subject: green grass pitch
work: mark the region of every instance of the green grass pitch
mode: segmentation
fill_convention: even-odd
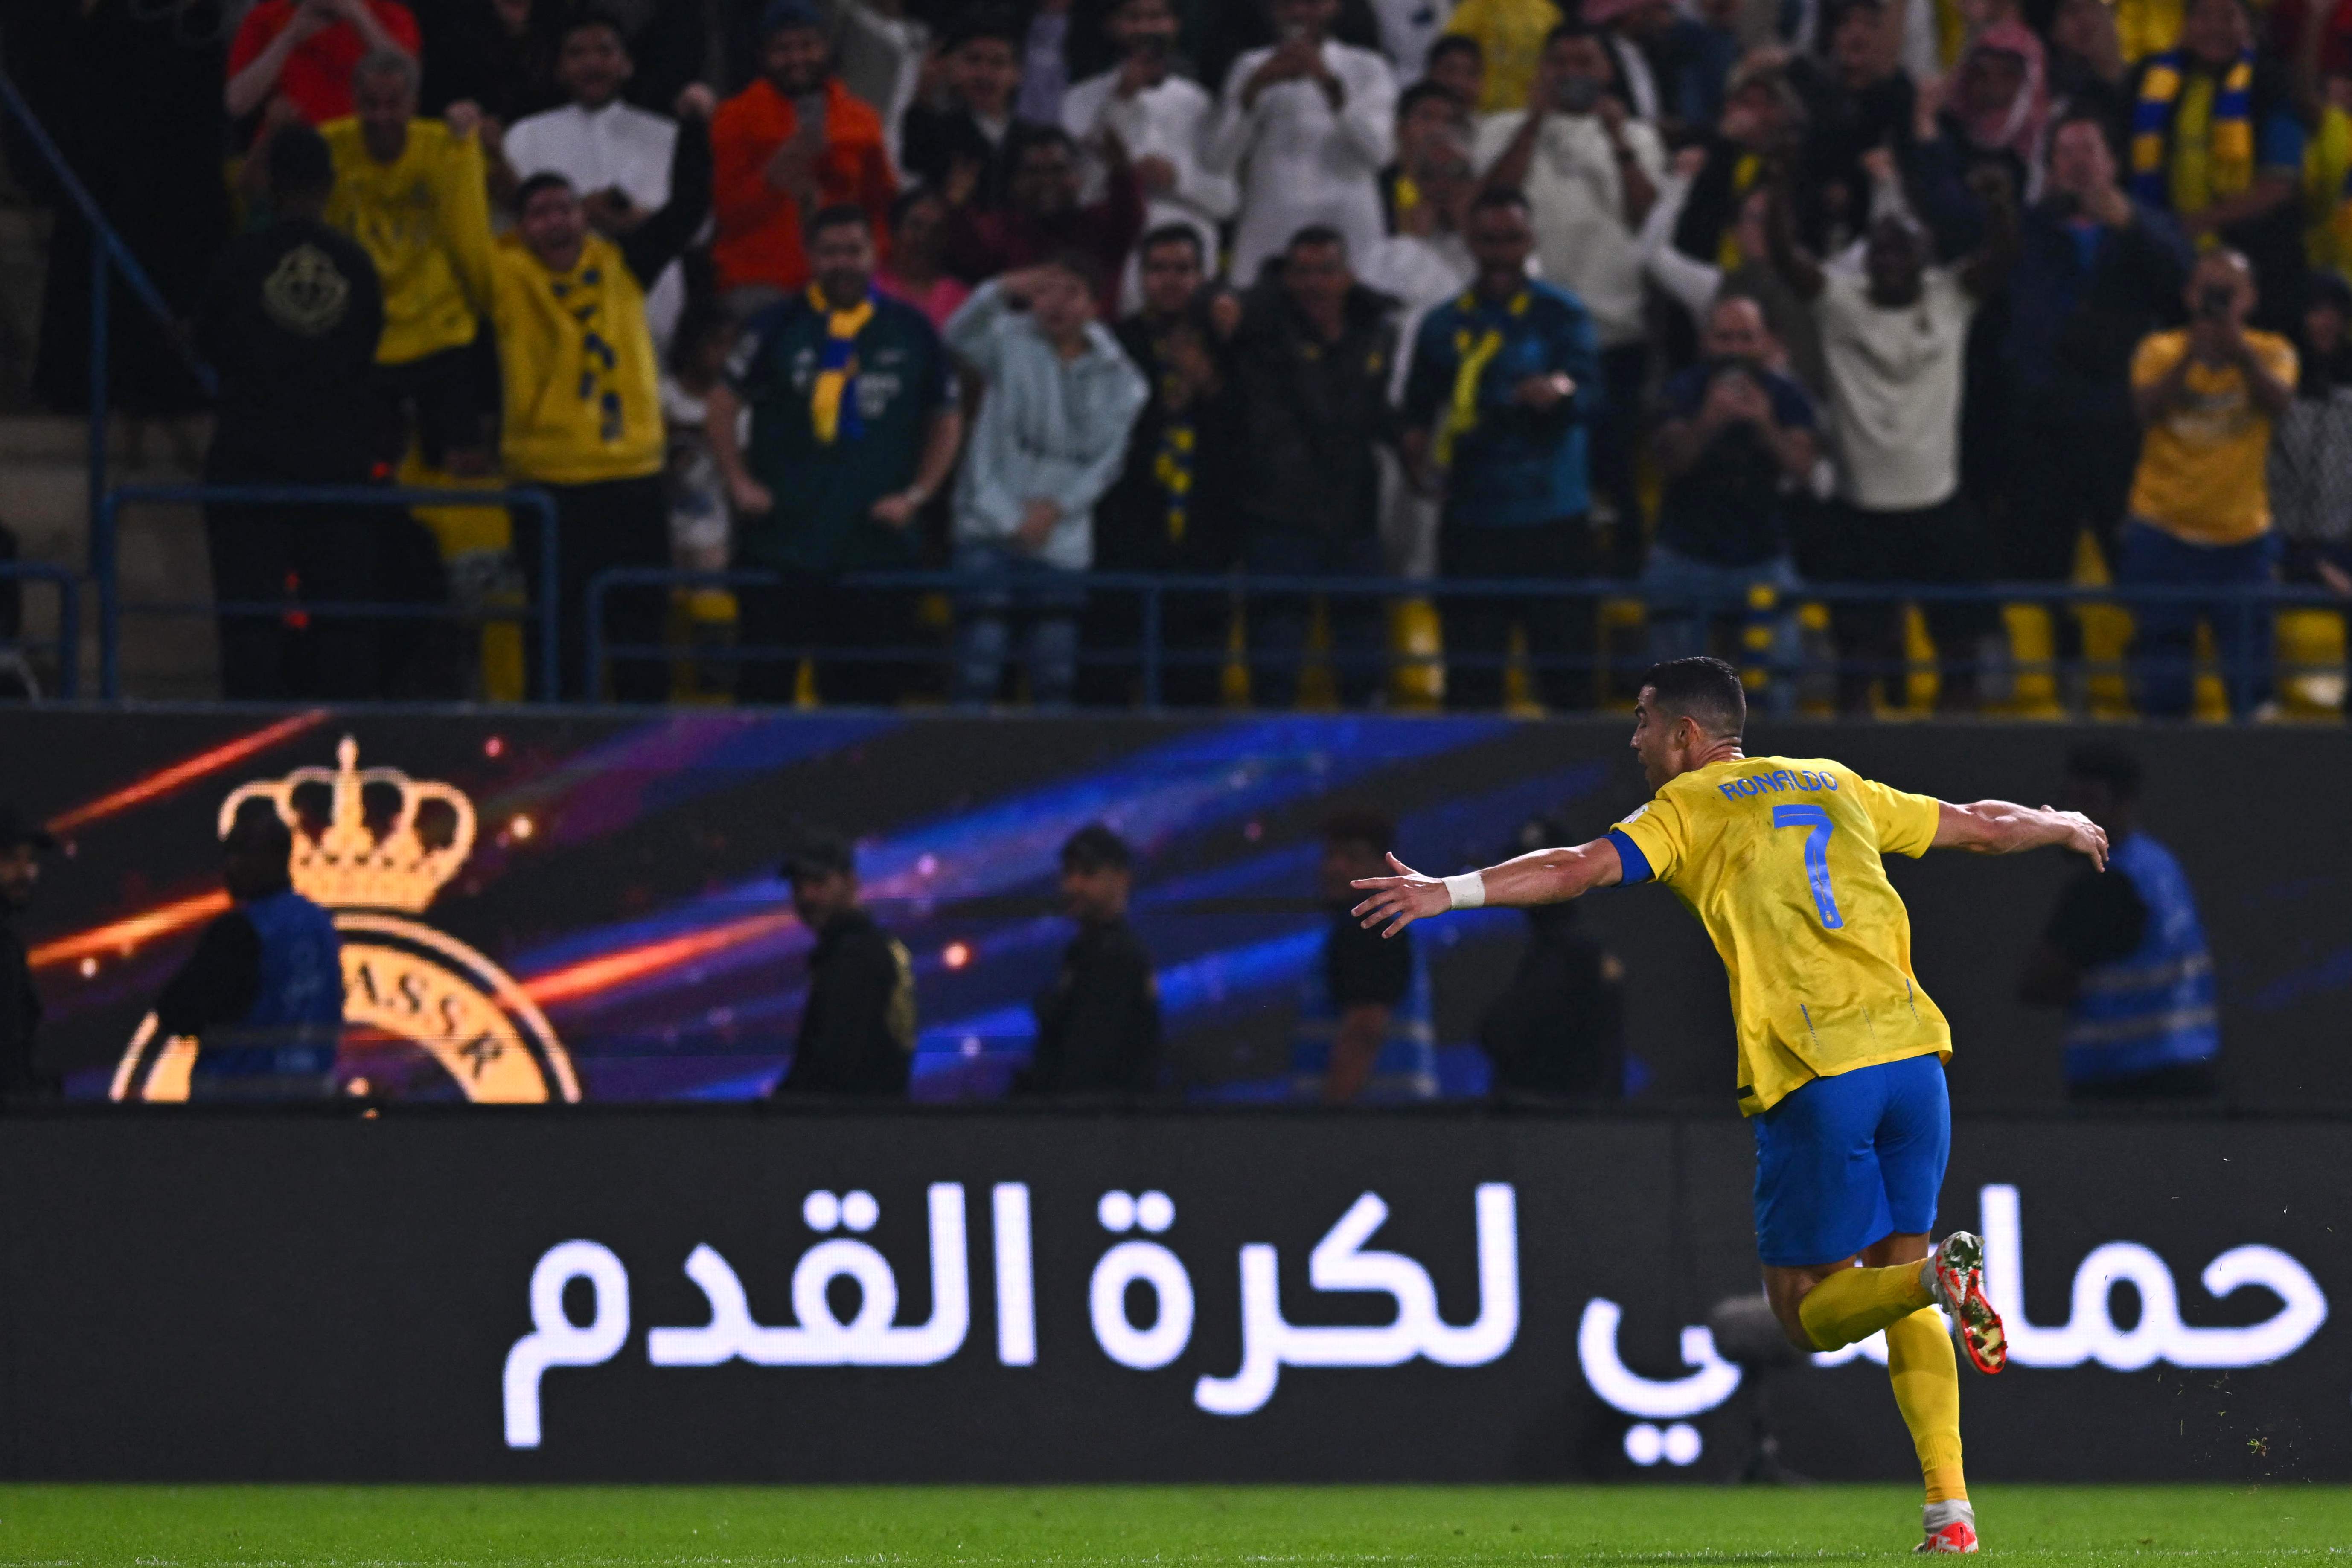
[[[1916,1489],[1873,1486],[1753,1491],[1690,1487],[696,1488],[128,1487],[0,1486],[0,1568],[201,1568],[209,1564],[353,1568],[633,1568],[636,1563],[751,1568],[770,1564],[1226,1563],[1245,1564],[1863,1562],[1895,1560],[1916,1541]],[[2352,1489],[2310,1486],[1985,1489],[1976,1495],[1989,1556],[2041,1563],[2352,1562]]]

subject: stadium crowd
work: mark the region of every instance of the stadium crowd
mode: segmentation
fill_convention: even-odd
[[[928,0],[259,0],[211,44],[115,0],[16,16],[0,44],[222,378],[209,480],[537,486],[555,501],[564,696],[658,701],[674,689],[669,660],[614,659],[607,690],[586,668],[585,585],[611,567],[769,573],[735,593],[646,584],[611,594],[602,630],[619,644],[827,651],[817,659],[717,656],[700,672],[745,698],[1126,703],[1139,693],[1142,602],[1077,574],[1618,580],[1646,606],[1645,658],[1727,647],[1764,676],[1797,667],[1804,584],[2100,583],[2197,591],[2287,579],[2352,593],[2352,4],[2182,0],[1042,0],[1002,10]],[[532,514],[215,504],[206,517],[218,600],[419,598],[479,611],[543,593]],[[1224,700],[1231,648],[1258,703],[1291,703],[1317,645],[1341,702],[1381,700],[1408,607],[1366,595],[1201,591],[1160,601],[1164,700]],[[417,622],[223,615],[223,689],[232,697],[495,694],[523,663],[494,631],[460,657]],[[1449,705],[1495,707],[1515,657],[1545,706],[1590,706],[1605,631],[1592,600],[1433,594]],[[2186,713],[2200,620],[2239,716],[2273,703],[2272,617],[2185,595],[2135,607],[2134,698],[2144,713]],[[1907,657],[1902,605],[1840,596],[1828,616],[1841,711],[1869,712]],[[1925,605],[1945,709],[1969,710],[2005,628],[1996,603],[1963,595]],[[47,335],[86,333],[89,282],[61,225]],[[947,599],[858,575],[922,567],[956,574]],[[70,403],[74,353],[45,342],[42,390]],[[2080,686],[2082,629],[2058,612],[2054,655]],[[121,377],[125,397],[169,400],[166,366]]]

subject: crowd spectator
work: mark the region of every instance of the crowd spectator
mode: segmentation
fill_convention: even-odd
[[[665,473],[668,505],[671,565],[684,572],[718,573],[728,570],[733,562],[731,502],[709,436],[709,399],[723,384],[736,331],[721,311],[708,308],[683,319],[667,355],[659,394],[667,429]],[[731,621],[735,616],[704,596],[712,591],[699,588],[688,597],[696,621]]]
[[[290,878],[292,831],[271,807],[244,810],[223,837],[223,881],[235,906],[205,927],[192,953],[165,984],[154,1005],[154,1045],[188,1037],[199,1045],[189,1079],[190,1100],[314,1100],[331,1094],[344,1022],[344,993],[339,933],[329,912],[293,889]]]
[[[950,220],[954,211],[941,191],[919,184],[901,193],[889,215],[890,255],[873,273],[873,287],[877,293],[916,307],[937,330],[944,330],[945,324],[970,296],[971,286],[946,270],[946,257]]]
[[[2169,217],[2122,189],[2106,127],[2094,117],[2074,113],[2051,132],[2047,193],[2021,218],[2020,254],[2011,281],[2002,394],[2013,397],[2013,427],[2023,436],[1999,453],[2004,479],[2000,575],[2011,580],[2065,583],[2074,576],[2080,536],[2090,529],[2111,571],[2139,450],[2139,428],[2130,400],[2129,365],[2141,339],[2177,319],[2191,253]],[[2073,616],[2058,617],[2058,657],[2067,664],[2080,658],[2080,627]]]
[[[1127,162],[1145,200],[1144,225],[1154,231],[1174,222],[1187,225],[1198,237],[1203,257],[1216,257],[1220,244],[1218,226],[1234,214],[1239,194],[1230,174],[1210,172],[1202,163],[1201,151],[1215,110],[1215,101],[1201,85],[1176,68],[1178,19],[1170,0],[1124,0],[1111,10],[1106,28],[1123,56],[1116,67],[1072,86],[1061,105],[1061,124],[1081,146],[1105,149],[1097,161],[1108,163],[1114,179],[1118,163]]]
[[[275,222],[232,240],[220,256],[195,314],[194,342],[219,377],[216,420],[204,474],[208,485],[364,484],[379,463],[380,414],[371,379],[385,317],[376,269],[361,245],[322,220],[335,181],[331,155],[320,134],[299,123],[280,127],[263,150]],[[292,583],[302,600],[357,603],[376,598],[381,508],[247,505],[215,501],[205,510],[215,600],[253,605],[284,600]],[[225,613],[217,619],[222,695],[234,700],[271,700],[300,695],[348,700],[380,696],[380,660],[373,622],[353,616],[319,615],[296,649],[283,615]]]
[[[849,205],[863,209],[878,243],[887,245],[886,223],[897,189],[878,117],[871,107],[852,96],[833,73],[824,18],[806,0],[775,0],[763,14],[760,79],[721,105],[711,125],[717,231],[711,252],[719,281],[731,310],[741,319],[807,287],[811,272],[803,236],[809,218],[828,205]]]
[[[900,125],[901,163],[908,176],[947,193],[952,205],[991,208],[1003,202],[1010,189],[1016,95],[1020,89],[1022,32],[1011,14],[990,7],[969,12],[949,37],[940,89],[908,105]]]
[[[1476,46],[1479,72],[1475,107],[1482,113],[1509,112],[1526,108],[1547,37],[1564,20],[1561,9],[1550,0],[1463,0],[1447,22],[1446,36],[1465,37]]]
[[[1728,272],[1740,265],[1743,258],[1736,238],[1748,205],[1763,194],[1768,157],[1803,133],[1806,114],[1783,67],[1770,57],[1758,57],[1734,71],[1724,111],[1680,157],[1687,161],[1682,170],[1686,184],[1669,230],[1674,250],[1683,258]],[[1761,249],[1745,252],[1747,262],[1764,262]]]
[[[2009,191],[1998,173],[1981,170],[1972,183],[1989,215],[1986,245],[1959,266],[1931,266],[1928,238],[1903,216],[1880,216],[1870,229],[1861,275],[1822,267],[1798,245],[1787,184],[1776,180],[1768,234],[1775,265],[1820,320],[1840,459],[1839,503],[1822,531],[1811,575],[1836,582],[1965,583],[1983,576],[1978,527],[1959,486],[1958,443],[1966,340],[1976,305],[2003,280],[2014,257],[2015,218]],[[1880,679],[1898,677],[1904,661],[1901,606],[1895,602],[1842,602],[1831,608],[1840,663],[1837,700],[1843,713],[1867,713]],[[1973,643],[1990,626],[1990,614],[1978,604],[1938,601],[1926,607],[1940,668],[1939,706],[1964,710],[1976,704],[1979,675]]]
[[[1105,195],[1097,202],[1081,202],[1077,144],[1056,125],[1023,125],[1011,138],[1013,172],[1005,203],[992,209],[976,210],[968,205],[952,209],[948,219],[947,249],[950,268],[971,284],[1033,266],[1053,256],[1085,259],[1102,315],[1114,316],[1129,252],[1142,226],[1144,209],[1138,179],[1115,135],[1107,139],[1111,154]]]
[[[530,576],[539,613],[558,621],[562,697],[590,700],[600,697],[600,671],[586,668],[586,590],[591,579],[609,569],[667,564],[667,437],[659,388],[660,364],[646,311],[647,288],[671,265],[709,216],[712,182],[708,122],[715,106],[709,89],[695,85],[680,96],[667,205],[614,240],[595,229],[580,192],[561,174],[534,174],[516,193],[516,246],[500,246],[493,258],[491,308],[504,391],[500,447],[508,479],[542,488],[555,501],[559,574],[552,605],[538,574]],[[615,641],[642,647],[660,641],[667,595],[637,585],[612,593],[598,614]],[[639,658],[615,663],[612,693],[624,701],[658,702],[667,691],[667,672],[659,662]],[[538,561],[540,515],[526,510],[517,521],[520,558]]]
[[[1294,234],[1278,268],[1249,292],[1234,344],[1234,419],[1245,437],[1234,476],[1243,566],[1248,574],[1379,576],[1383,565],[1378,531],[1380,479],[1375,447],[1392,440],[1393,424],[1388,392],[1396,344],[1390,300],[1355,280],[1346,237],[1331,226],[1310,225]],[[1307,655],[1313,604],[1306,594],[1253,593],[1247,605],[1246,627],[1253,698],[1263,705],[1289,706],[1297,700]],[[1359,594],[1333,595],[1325,606],[1340,700],[1353,707],[1371,700],[1380,688],[1384,609],[1380,601]]]
[[[1786,601],[1797,584],[1790,516],[1792,494],[1809,479],[1820,454],[1811,404],[1799,385],[1771,367],[1779,356],[1759,307],[1750,299],[1727,295],[1711,308],[1703,338],[1705,358],[1666,382],[1654,450],[1664,482],[1657,530],[1640,584],[1648,607],[1652,658],[1660,662],[1706,653],[1709,620],[1749,605],[1759,584],[1770,590],[1770,605],[1750,622],[1772,628],[1773,692],[1785,707],[1799,651],[1793,605]]]
[[[573,8],[542,0],[413,0],[427,44],[423,59],[422,101],[429,113],[445,114],[455,102],[470,102],[482,110],[487,122],[507,125],[561,103],[564,95],[555,83],[558,20]]]
[[[325,221],[354,237],[368,253],[382,285],[385,323],[376,352],[378,388],[386,405],[403,415],[399,431],[381,456],[398,461],[413,429],[426,468],[477,475],[488,469],[488,398],[476,344],[480,330],[479,311],[490,298],[490,225],[478,111],[468,104],[452,105],[445,121],[417,119],[417,67],[407,55],[382,51],[366,57],[353,71],[354,118],[331,121],[321,129],[335,170]]]
[[[1456,579],[1580,579],[1592,576],[1597,556],[1590,521],[1589,430],[1605,395],[1591,318],[1573,295],[1527,276],[1536,235],[1526,197],[1491,188],[1477,198],[1469,216],[1468,238],[1478,273],[1469,293],[1429,313],[1420,329],[1402,412],[1406,464],[1425,489],[1444,486],[1439,555],[1442,574]],[[1499,707],[1510,631],[1516,622],[1524,633],[1534,689],[1553,710],[1588,707],[1593,691],[1594,613],[1591,601],[1467,597],[1444,601],[1449,707]]]
[[[598,233],[610,239],[626,236],[670,202],[670,168],[680,129],[676,121],[622,101],[622,91],[635,72],[620,26],[607,16],[592,11],[569,21],[560,35],[555,78],[569,98],[566,105],[520,120],[506,131],[501,144],[504,170],[518,182],[541,174],[559,174],[581,195],[583,215]],[[683,267],[674,261],[652,284],[645,307],[656,345],[667,349],[686,304]]]
[[[1121,475],[1096,511],[1095,566],[1103,572],[1215,574],[1228,570],[1235,549],[1233,514],[1234,469],[1246,436],[1236,422],[1226,346],[1239,320],[1239,300],[1207,285],[1206,254],[1194,228],[1170,223],[1147,234],[1140,247],[1142,307],[1116,328],[1117,339],[1143,377],[1150,395],[1132,426]],[[1228,616],[1224,594],[1172,593],[1160,595],[1160,700],[1171,706],[1213,706],[1220,698]],[[1139,596],[1117,591],[1095,594],[1088,605],[1083,643],[1090,658],[1079,679],[1082,701],[1119,705],[1134,698],[1144,624]]]
[[[838,580],[845,573],[910,569],[919,563],[916,520],[945,486],[962,437],[958,383],[939,334],[922,311],[874,288],[876,237],[863,207],[835,206],[815,215],[808,239],[815,277],[809,289],[762,312],[744,327],[723,384],[709,393],[708,435],[737,513],[739,563],[781,574],[780,586],[740,589],[740,639],[767,656],[744,662],[736,689],[745,701],[791,702],[799,660],[778,658],[785,648],[810,645],[835,652],[816,661],[817,689],[828,700],[879,705],[894,702],[908,684],[901,665],[875,655],[907,645],[915,635],[912,607],[903,590],[848,587]],[[739,439],[739,421],[750,410],[748,447]]]
[[[2268,482],[2277,526],[2286,547],[2285,575],[2292,583],[2326,585],[2339,595],[2352,596],[2352,286],[2334,273],[2315,273],[2307,298],[2298,356],[2297,395],[2279,417],[2268,465]]]
[[[840,0],[832,12],[835,26],[834,46],[836,68],[844,83],[856,97],[874,107],[883,125],[885,142],[894,167],[902,167],[900,135],[906,113],[920,91],[933,39],[933,29],[922,16],[911,15],[904,0]]]
[[[1689,129],[1714,124],[1720,111],[1724,89],[1738,51],[1736,37],[1680,11],[1673,0],[1583,0],[1579,16],[1585,24],[1604,29],[1608,55],[1615,68],[1616,85],[1632,114],[1677,138]]]
[[[1034,0],[1022,40],[1021,83],[1013,109],[1017,118],[1036,124],[1057,124],[1069,81],[1066,50],[1070,30],[1071,0]]]
[[[1492,1089],[1499,1098],[1564,1097],[1618,1099],[1625,1094],[1624,965],[1580,920],[1580,900],[1527,909],[1527,941],[1509,980],[1478,1022],[1478,1045],[1490,1062]],[[1504,854],[1507,858],[1570,841],[1563,826],[1540,820],[1528,823]]]
[[[229,118],[239,121],[262,110],[274,99],[285,98],[303,121],[316,127],[353,112],[352,71],[363,58],[376,52],[398,53],[415,61],[420,54],[419,26],[407,6],[395,0],[262,0],[245,14],[231,42],[224,101]]]
[[[1396,82],[1388,62],[1372,51],[1337,42],[1329,35],[1340,0],[1273,0],[1284,41],[1236,59],[1223,89],[1218,118],[1202,158],[1213,173],[1241,172],[1242,194],[1231,262],[1232,276],[1246,284],[1255,281],[1264,262],[1284,253],[1293,235],[1312,225],[1334,229],[1352,250],[1370,247],[1383,232],[1377,174],[1391,158]]]
[[[29,905],[40,878],[42,856],[56,852],[59,844],[48,831],[25,816],[13,803],[0,802],[0,1103],[13,1102],[41,1091],[47,1076],[41,1068],[37,1039],[44,1011],[31,974],[26,942],[16,928],[16,920]]]
[[[975,579],[1014,578],[1017,586],[975,586],[960,595],[953,696],[962,704],[982,705],[996,699],[1016,616],[1028,620],[1026,658],[1030,700],[1040,708],[1067,707],[1074,694],[1084,588],[1061,580],[1087,571],[1094,563],[1093,509],[1120,472],[1131,425],[1149,395],[1142,376],[1097,316],[1093,257],[1060,257],[984,283],[948,324],[948,343],[986,385],[954,499],[954,568]]]
[[[1127,917],[1133,879],[1133,851],[1117,834],[1097,823],[1079,829],[1061,847],[1059,881],[1066,911],[1079,929],[1065,951],[1054,983],[1035,1000],[1036,1042],[1030,1067],[1015,1079],[1015,1092],[1054,1096],[1148,1094],[1160,1087],[1162,1043],[1158,985],[1153,960]]]
[[[1486,67],[1483,47],[1477,39],[1459,32],[1445,32],[1432,44],[1426,58],[1425,79],[1446,92],[1467,114],[1484,109]]]
[[[1368,286],[1396,298],[1412,317],[1466,286],[1473,270],[1464,235],[1469,204],[1476,193],[1466,118],[1448,93],[1426,80],[1407,89],[1399,99],[1396,144],[1399,160],[1381,174],[1389,233],[1358,259],[1357,274]]]
[[[803,829],[779,872],[789,883],[793,911],[815,942],[808,963],[807,990],[790,1065],[772,1089],[772,1097],[835,1096],[902,1100],[907,1096],[916,1040],[917,1015],[912,961],[904,944],[885,931],[862,906],[855,851],[849,841],[828,832]]]
[[[1408,930],[1385,940],[1378,930],[1366,930],[1349,911],[1362,899],[1353,881],[1392,872],[1385,850],[1395,842],[1395,823],[1374,810],[1337,811],[1325,824],[1317,891],[1330,915],[1326,935],[1301,988],[1291,1058],[1294,1097],[1330,1104],[1433,1099],[1438,1091],[1431,988],[1419,933]]]
[[[2121,128],[2127,117],[2128,102],[2123,92],[2128,68],[2124,58],[2114,9],[2103,0],[2060,0],[2049,25],[2047,63],[2051,125],[2078,114],[2093,116],[2106,125]]]
[[[1593,486],[1609,503],[1612,563],[1622,572],[1634,570],[1641,547],[1641,503],[1635,479],[1634,446],[1649,360],[1642,256],[1636,237],[1654,201],[1664,169],[1663,142],[1652,124],[1632,115],[1610,88],[1610,61],[1600,35],[1586,24],[1568,23],[1554,30],[1546,44],[1527,110],[1487,118],[1479,127],[1477,152],[1489,190],[1521,191],[1533,216],[1538,268],[1544,279],[1571,293],[1584,308],[1601,348],[1599,402],[1589,420]]]
[[[1804,129],[1800,155],[1802,177],[1794,192],[1799,237],[1818,256],[1832,257],[1866,234],[1872,223],[1871,180],[1864,156],[1881,149],[1907,148],[1923,119],[1933,135],[1935,103],[1932,92],[1923,112],[1915,81],[1900,68],[1895,53],[1899,24],[1880,0],[1847,0],[1825,8],[1828,47],[1823,58],[1802,53],[1790,61],[1787,79],[1802,105]],[[1898,9],[1907,13],[1923,9],[1907,4]]]
[[[2225,245],[2247,258],[2262,304],[2261,326],[2292,331],[2299,310],[2304,257],[2298,195],[2305,137],[2284,68],[2253,47],[2252,24],[2239,0],[2186,0],[2178,47],[2141,60],[2128,81],[2131,184],[2136,195],[2169,214],[2199,246]]]
[[[2069,882],[2021,977],[2019,998],[2029,1005],[2064,1008],[2070,1013],[2063,1063],[2068,1097],[2077,1100],[2142,1100],[2210,1097],[2218,1091],[2219,1016],[2213,964],[2190,884],[2174,855],[2143,830],[2137,818],[2142,771],[2137,756],[2112,742],[2078,746],[2068,757],[2061,805],[2090,816],[2109,837],[2106,867],[2082,866]]]
[[[2120,544],[2118,583],[2130,586],[2225,588],[2255,586],[2275,580],[2282,547],[2273,524],[2265,469],[2274,422],[2290,410],[2299,377],[2296,352],[2287,339],[2247,326],[2258,302],[2253,266],[2237,251],[2214,250],[2200,257],[2188,287],[2190,324],[2145,338],[2131,363],[2131,386],[2145,436]],[[2221,659],[2227,703],[2233,717],[2250,714],[2268,700],[2271,616],[2267,605],[2221,603],[2172,601],[2134,603],[2136,632],[2132,656],[2140,710],[2150,716],[2184,717],[2192,707],[2194,633],[2200,616],[2209,626]]]
[[[1810,309],[1770,262],[1767,228],[1771,193],[1762,183],[1755,185],[1740,198],[1736,224],[1723,235],[1717,256],[1728,266],[1694,258],[1676,248],[1673,241],[1696,181],[1706,171],[1708,152],[1695,146],[1678,153],[1638,237],[1647,277],[1682,307],[1695,324],[1703,326],[1718,296],[1754,300],[1762,315],[1776,359],[1768,368],[1792,377],[1817,402],[1828,382],[1818,327]]]

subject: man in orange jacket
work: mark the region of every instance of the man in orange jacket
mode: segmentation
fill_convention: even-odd
[[[802,233],[807,216],[830,205],[854,205],[865,210],[879,242],[898,188],[877,114],[834,77],[823,17],[809,0],[774,0],[763,17],[761,79],[720,106],[711,127],[717,233],[712,251],[721,289],[739,314],[798,292],[812,276]]]

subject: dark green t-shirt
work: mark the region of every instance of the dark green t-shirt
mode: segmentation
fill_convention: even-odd
[[[953,371],[938,334],[920,311],[898,301],[876,296],[873,315],[856,337],[855,376],[835,441],[818,441],[810,405],[827,338],[827,319],[802,296],[777,304],[748,322],[729,365],[729,380],[752,414],[746,460],[754,477],[774,495],[775,506],[766,516],[738,519],[737,556],[746,565],[828,572],[910,566],[917,552],[913,531],[875,523],[868,515],[876,500],[907,488],[915,479],[931,418],[957,397]]]

